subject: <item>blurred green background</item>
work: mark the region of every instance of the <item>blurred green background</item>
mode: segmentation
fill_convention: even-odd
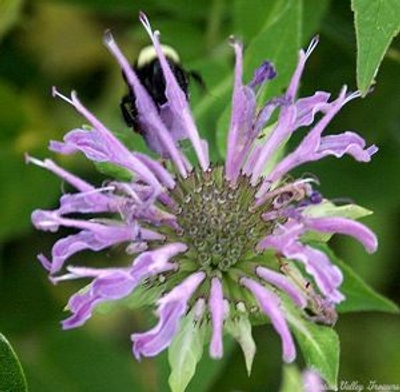
[[[52,286],[36,258],[39,252],[49,252],[58,235],[35,232],[31,227],[30,214],[34,208],[55,208],[63,187],[58,179],[38,168],[24,165],[24,152],[43,158],[52,155],[46,150],[49,139],[61,139],[65,132],[82,124],[82,120],[68,105],[51,97],[51,86],[55,85],[66,94],[74,88],[85,103],[115,132],[127,132],[119,111],[119,100],[126,90],[119,69],[102,44],[102,33],[109,27],[132,62],[139,50],[150,42],[137,19],[139,9],[147,12],[154,28],[161,30],[163,42],[178,48],[185,68],[201,72],[207,87],[205,93],[193,83],[191,91],[191,102],[202,133],[211,141],[214,160],[221,156],[217,147],[225,132],[220,129],[228,102],[234,56],[226,40],[232,33],[242,39],[247,48],[278,1],[180,0],[113,0],[1,0],[0,5],[0,203],[1,209],[0,240],[0,331],[9,338],[22,362],[32,392],[167,391],[168,365],[166,355],[138,363],[132,358],[129,336],[132,331],[148,327],[147,314],[123,310],[95,317],[79,330],[62,332],[59,321],[66,316],[62,310],[70,294],[80,286],[74,283]],[[347,239],[333,238],[335,252],[350,264],[373,287],[396,302],[400,303],[400,178],[400,39],[393,42],[382,63],[373,93],[348,105],[328,128],[333,133],[342,130],[357,130],[371,143],[378,144],[380,151],[369,165],[359,164],[346,157],[340,161],[333,158],[302,168],[303,172],[311,170],[321,179],[321,190],[325,196],[335,199],[347,198],[374,211],[374,215],[363,220],[379,235],[380,247],[376,254],[367,256],[359,244]],[[290,34],[293,29],[300,33],[285,42],[264,37],[265,52],[249,47],[248,55],[257,53],[246,62],[247,76],[262,58],[287,50],[288,54],[276,61],[282,84],[293,69],[297,45],[305,47],[313,35],[320,34],[320,44],[310,60],[302,82],[302,96],[322,89],[337,94],[343,83],[356,89],[356,46],[352,12],[348,1],[304,0],[301,19],[287,19],[283,28]],[[340,380],[357,381],[366,385],[371,379],[383,384],[400,384],[400,324],[397,316],[378,313],[342,314],[336,327],[342,342]],[[254,330],[258,349],[251,378],[247,378],[239,346],[228,343],[223,361],[212,361],[204,356],[188,391],[278,391],[281,374],[280,341],[267,325]],[[80,156],[54,158],[67,168],[99,184],[103,178]],[[116,249],[107,253],[83,256],[94,263],[117,263],[124,250]],[[143,141],[129,132],[129,143],[134,148],[143,149]],[[272,88],[278,91],[283,86],[278,82]]]

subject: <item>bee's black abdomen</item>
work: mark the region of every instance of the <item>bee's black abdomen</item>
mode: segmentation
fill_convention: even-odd
[[[148,61],[142,62],[138,66],[138,62],[132,67],[141,83],[149,94],[158,110],[168,101],[165,93],[166,83],[160,62],[158,58],[154,57]],[[134,93],[129,87],[129,92],[122,99],[120,105],[121,110],[125,123],[135,131],[143,135],[144,133],[140,126],[136,104],[136,98]],[[179,86],[185,94],[187,100],[189,99],[188,86],[188,80],[191,76],[197,81],[199,76],[192,71],[185,71],[176,60],[180,59],[176,56],[169,57],[167,53],[167,60],[174,76]],[[125,82],[127,82],[125,75],[123,75]]]

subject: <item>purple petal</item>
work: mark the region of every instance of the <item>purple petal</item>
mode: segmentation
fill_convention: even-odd
[[[160,182],[164,184],[167,188],[172,189],[175,185],[175,181],[169,172],[165,169],[163,165],[157,161],[142,153],[136,152],[135,151],[134,155],[137,159],[141,160],[145,165],[147,165],[157,177]]]
[[[250,176],[252,173],[252,171],[256,161],[258,160],[262,147],[261,145],[255,145],[252,150],[250,155],[246,160],[245,164],[243,166],[242,171],[246,176]]]
[[[305,222],[304,222],[308,229],[309,229],[325,233],[338,233],[351,236],[358,240],[370,254],[376,251],[378,244],[377,238],[373,232],[363,224],[350,219],[339,217],[327,217],[325,218],[307,218]]]
[[[94,234],[94,233],[86,231],[82,231],[77,234],[71,235],[61,239],[57,241],[54,245],[52,249],[52,255],[51,268],[50,273],[54,274],[61,270],[64,264],[64,262],[74,254],[86,249],[90,249],[94,251],[99,251],[111,245],[109,244],[98,240]]]
[[[298,87],[299,80],[305,64],[306,60],[311,53],[316,44],[316,39],[310,45],[310,46],[306,54],[301,50],[299,63],[285,97],[285,99],[273,101],[271,105],[266,106],[265,111],[257,121],[256,128],[260,129],[264,125],[265,121],[264,120],[269,118],[271,113],[278,104],[283,106],[276,125],[271,134],[265,143],[263,149],[259,152],[257,160],[253,169],[252,182],[254,186],[257,182],[259,177],[262,173],[267,162],[279,146],[292,132],[294,128],[296,116],[296,109],[292,104],[296,92]],[[228,152],[229,150],[229,143],[228,145]]]
[[[307,300],[302,292],[286,277],[280,273],[271,270],[263,267],[257,267],[256,271],[257,275],[267,282],[282,290],[289,295],[298,307],[303,308],[307,305]]]
[[[288,88],[286,92],[286,97],[293,99],[295,98],[299,85],[300,80],[307,60],[317,45],[319,40],[318,35],[312,39],[306,51],[300,49],[298,63],[295,71],[293,75]]]
[[[51,261],[46,258],[43,254],[38,254],[37,258],[42,265],[45,270],[50,271],[51,269]]]
[[[267,177],[265,182],[272,183],[280,178],[290,170],[295,167],[306,161],[308,161],[313,152],[317,150],[321,139],[321,134],[329,123],[340,109],[342,108],[345,103],[349,101],[349,97],[353,97],[353,95],[346,96],[346,88],[343,88],[338,98],[330,104],[329,109],[319,122],[312,128],[308,134],[302,141],[295,151],[288,155],[278,164],[275,167]]]
[[[169,346],[178,330],[180,320],[186,312],[188,307],[187,302],[205,277],[204,272],[199,272],[191,275],[158,301],[159,305],[157,312],[159,318],[159,322],[154,328],[147,332],[143,333],[132,334],[131,338],[133,342],[133,352],[135,357],[140,360],[141,356],[154,356]]]
[[[97,232],[98,235],[108,236],[111,233],[107,232],[111,229],[116,228],[119,223],[111,226],[104,225],[96,222],[85,220],[73,219],[59,216],[57,212],[53,211],[39,210],[35,210],[32,215],[32,221],[36,228],[46,231],[46,230],[53,231],[57,231],[60,225],[62,226],[92,231]]]
[[[50,278],[53,283],[56,284],[63,281],[78,279],[85,278],[95,278],[107,275],[116,272],[125,271],[125,268],[92,268],[86,267],[68,266],[67,269],[68,273],[54,277]]]
[[[314,139],[305,138],[295,151],[289,155],[275,167],[268,177],[268,182],[273,182],[282,177],[291,170],[296,167],[307,162],[316,161],[330,155],[340,158],[345,154],[350,155],[358,161],[363,162],[369,162],[372,155],[378,151],[377,147],[373,145],[365,149],[365,140],[358,135],[352,132],[346,132],[341,134],[322,137],[318,137]]]
[[[210,356],[215,359],[222,358],[223,354],[222,331],[223,333],[224,307],[223,294],[221,281],[216,277],[211,280],[211,287],[209,303],[209,307],[211,315],[212,329],[212,334],[210,348]]]
[[[60,167],[51,160],[47,159],[41,161],[28,155],[25,156],[27,163],[31,163],[44,168],[52,172],[67,182],[80,191],[79,193],[73,194],[64,194],[60,200],[60,208],[53,213],[61,215],[76,212],[84,213],[105,212],[114,212],[118,211],[117,203],[108,196],[103,193],[112,189],[110,188],[99,188],[97,189],[80,178],[72,174]],[[114,200],[118,198],[113,195]],[[117,207],[114,209],[110,208],[113,206]]]
[[[284,249],[292,244],[298,240],[298,239],[306,230],[303,224],[290,220],[284,225],[278,226],[274,232],[263,239],[257,244],[257,249],[262,250],[269,248],[274,248],[278,250]]]
[[[78,99],[75,92],[71,92],[71,99],[66,98],[55,89],[53,89],[53,94],[60,97],[72,105],[81,114],[87,119],[92,126],[92,131],[85,131],[81,129],[70,131],[64,138],[65,143],[51,143],[51,149],[63,153],[70,153],[79,150],[86,154],[88,158],[97,161],[107,161],[114,163],[130,170],[135,173],[143,180],[154,187],[154,191],[161,191],[162,187],[153,173],[140,160],[136,159],[124,145],[89,111],[84,107]]]
[[[338,303],[344,300],[344,296],[340,292],[338,288],[341,284],[343,280],[343,276],[339,268],[332,264],[326,255],[322,252],[316,249],[297,243],[295,243],[285,249],[281,249],[282,254],[289,259],[295,259],[301,261],[304,265],[307,273],[313,277],[320,292],[332,303]]]
[[[293,130],[293,125],[296,118],[296,108],[292,105],[286,105],[281,108],[277,123],[260,151],[258,158],[253,168],[251,182],[253,186],[257,184],[261,175],[262,175],[267,163],[276,151],[279,146],[289,137]]]
[[[285,105],[288,103],[286,101],[280,98],[273,98],[265,104],[262,108],[257,114],[255,121],[254,128],[254,137],[258,136],[259,134],[262,130],[267,124],[276,108],[280,107],[279,106]]]
[[[140,13],[139,19],[145,28],[151,39],[158,57],[166,83],[166,87],[165,94],[168,100],[169,107],[177,120],[186,131],[187,136],[191,141],[200,163],[201,168],[205,171],[209,166],[209,158],[203,147],[195,124],[190,109],[186,95],[182,90],[177,81],[174,75],[162,49],[159,40],[160,31],[152,31],[149,21],[144,13]]]
[[[268,236],[259,243],[260,249],[273,248],[289,259],[293,259],[301,261],[304,265],[307,271],[314,279],[320,291],[331,301],[335,303],[341,302],[345,297],[337,290],[342,282],[343,278],[342,274],[338,267],[334,266],[326,255],[322,252],[318,250],[302,244],[298,241],[299,237],[305,232],[306,228],[303,224],[289,221],[288,226],[283,226],[275,233]]]
[[[173,289],[167,294],[162,297],[158,302],[161,306],[166,303],[176,301],[183,301],[187,302],[193,294],[196,289],[205,278],[205,272],[196,272],[184,280],[181,284],[177,286]]]
[[[162,235],[147,229],[140,229],[135,220],[132,224],[124,226],[118,223],[112,223],[111,221],[106,224],[97,223],[89,221],[64,218],[59,216],[51,211],[46,211],[36,210],[31,217],[34,224],[38,229],[54,231],[58,230],[59,226],[81,229],[81,233],[71,235],[56,242],[52,250],[52,262],[51,273],[53,274],[59,271],[62,267],[65,261],[72,255],[82,250],[87,249],[98,251],[116,244],[128,241],[137,241],[158,240],[163,239]]]
[[[280,298],[258,283],[248,278],[242,278],[241,283],[252,292],[264,313],[269,317],[274,328],[281,338],[282,342],[283,360],[288,363],[292,362],[296,356],[296,351],[292,336],[289,329],[280,307]]]
[[[91,317],[94,307],[101,302],[120,299],[130,294],[140,282],[149,277],[176,268],[175,264],[169,262],[169,260],[179,253],[184,252],[187,248],[185,244],[176,243],[164,246],[154,251],[145,252],[136,258],[131,268],[97,269],[69,267],[69,274],[53,279],[57,281],[87,277],[96,277],[84,293],[79,292],[71,297],[68,306],[73,315],[63,322],[64,329],[73,328],[82,325]]]
[[[257,88],[258,86],[262,85],[268,80],[275,78],[277,74],[273,64],[269,61],[265,61],[255,70],[252,81],[249,83],[249,87],[253,89]]]
[[[38,210],[33,211],[31,216],[31,220],[36,229],[47,231],[54,232],[58,231],[60,224],[60,219],[58,213],[55,211]]]
[[[122,53],[109,31],[104,35],[104,43],[116,59],[122,69],[123,72],[129,85],[134,92],[136,99],[135,104],[137,108],[141,125],[146,131],[145,136],[150,149],[154,150],[162,156],[167,156],[171,158],[182,176],[186,178],[187,172],[183,156],[177,147],[176,143],[169,131],[165,126],[153,101],[149,94],[142,84],[126,58]]]
[[[159,309],[158,313],[160,320],[156,327],[145,333],[132,334],[131,338],[133,342],[133,353],[137,360],[140,360],[141,356],[151,357],[155,356],[169,346],[178,330],[180,320],[186,311],[187,306],[186,303],[176,301],[174,302],[165,304],[162,308]]]
[[[187,249],[187,245],[180,243],[170,243],[159,248],[151,251],[146,252],[140,255],[134,262],[134,268],[131,273],[136,275],[145,276],[149,274],[155,274],[167,264],[173,258],[180,253],[184,253]]]
[[[321,139],[317,153],[317,160],[328,155],[333,155],[338,158],[340,158],[345,154],[351,155],[355,159],[360,162],[368,162],[371,160],[371,156],[377,152],[378,148],[374,145],[373,145],[364,150],[366,143],[364,139],[355,133],[351,132],[345,132],[341,134],[326,136]]]
[[[25,157],[26,163],[32,163],[40,167],[42,167],[52,172],[61,178],[65,181],[71,184],[73,187],[82,192],[89,192],[95,189],[94,187],[80,178],[70,173],[64,169],[58,166],[56,163],[49,159],[45,159],[43,162],[26,154]]]
[[[89,249],[93,251],[99,251],[118,243],[135,240],[138,237],[139,231],[137,227],[133,229],[128,229],[120,227],[113,227],[106,231],[110,234],[105,236],[103,231],[100,236],[96,232],[84,230],[76,234],[68,236],[57,241],[52,249],[52,260],[50,273],[54,274],[61,270],[64,264],[64,262],[74,254],[86,249]]]
[[[318,373],[313,370],[308,370],[303,373],[303,378],[304,392],[323,392],[327,390],[321,378]]]
[[[256,103],[255,95],[252,89],[243,85],[242,80],[243,69],[242,48],[242,44],[234,40],[231,43],[234,48],[236,57],[235,68],[234,89],[232,99],[232,107],[230,125],[228,136],[227,154],[225,166],[227,179],[233,182],[237,179],[245,156],[250,146],[252,141],[249,134],[255,113]]]
[[[65,194],[60,197],[60,208],[56,211],[59,215],[63,215],[73,213],[89,213],[112,212],[118,212],[120,209],[120,204],[117,196],[106,196],[103,192],[110,189],[102,188],[104,189],[98,189],[91,191],[72,194]]]
[[[79,151],[83,152],[87,158],[96,162],[108,162],[116,164],[126,168],[132,171],[140,176],[140,178],[153,185],[157,184],[157,189],[161,187],[158,181],[152,172],[139,160],[124,147],[114,138],[105,138],[103,133],[94,128],[90,131],[79,129],[71,131],[64,136],[64,143],[51,141],[50,150],[63,154],[70,154]]]
[[[93,310],[96,305],[104,301],[120,299],[130,294],[138,283],[126,270],[98,270],[98,276],[88,288],[85,292],[76,294],[71,297],[68,304],[68,309],[74,314],[62,322],[63,328],[68,329],[74,328],[83,325],[92,315]]]
[[[194,318],[196,321],[201,320],[205,312],[206,308],[206,302],[204,298],[199,298],[196,302],[194,306]]]
[[[330,97],[330,94],[325,92],[316,92],[313,96],[309,97],[303,98],[298,99],[295,104],[297,112],[296,123],[295,127],[297,128],[310,125],[314,122],[315,116],[318,112],[325,112],[329,107],[328,101]]]
[[[51,141],[50,144],[50,150],[63,154],[70,154],[81,151],[85,154],[88,159],[98,162],[105,162],[113,160],[113,145],[106,145],[103,141],[101,133],[94,129],[92,130],[75,129],[64,135],[64,143]]]
[[[165,125],[171,134],[172,138],[176,141],[186,140],[188,137],[186,129],[179,118],[177,118],[174,111],[171,107],[170,103],[166,101],[159,109],[159,113],[162,120]]]

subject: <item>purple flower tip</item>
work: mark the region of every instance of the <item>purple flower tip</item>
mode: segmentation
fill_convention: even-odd
[[[139,20],[143,25],[146,29],[146,30],[151,31],[151,26],[149,20],[147,16],[143,11],[139,11]]]
[[[270,80],[276,77],[277,73],[275,69],[273,64],[267,61],[264,61],[256,70],[254,73],[253,79],[250,83],[249,86],[254,89],[259,86],[263,84],[265,81]]]
[[[49,271],[51,270],[51,263],[43,254],[39,254],[37,257],[39,261],[46,270]]]
[[[318,44],[319,42],[319,35],[317,35],[313,37],[307,49],[306,54],[307,57],[312,53]]]
[[[106,29],[104,32],[103,37],[103,41],[106,45],[109,44],[114,41],[114,39],[112,33],[110,29]]]

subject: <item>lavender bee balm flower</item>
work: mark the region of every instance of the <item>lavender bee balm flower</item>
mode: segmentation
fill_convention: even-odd
[[[283,361],[290,362],[296,358],[296,350],[288,322],[284,302],[288,301],[303,311],[305,317],[332,324],[336,316],[327,319],[326,314],[335,315],[335,305],[345,299],[339,288],[343,280],[342,271],[331,262],[326,254],[305,241],[305,235],[309,232],[349,235],[360,242],[370,253],[377,249],[376,236],[363,225],[347,217],[325,214],[324,204],[334,206],[314,189],[316,181],[313,177],[293,179],[286,175],[299,165],[331,155],[339,158],[346,154],[361,162],[368,162],[377,150],[375,146],[367,147],[362,137],[352,132],[323,136],[330,121],[346,103],[360,96],[358,92],[348,93],[345,86],[336,99],[330,99],[330,94],[320,91],[309,97],[296,98],[302,73],[308,58],[317,45],[317,39],[313,40],[306,51],[300,50],[298,64],[285,94],[265,103],[257,102],[257,90],[277,75],[273,65],[266,61],[255,72],[253,80],[245,85],[242,80],[242,45],[235,40],[231,41],[236,57],[231,115],[225,164],[210,164],[207,142],[201,138],[193,118],[186,94],[179,85],[161,47],[158,30],[153,32],[145,14],[140,14],[140,20],[152,41],[165,81],[165,103],[157,106],[108,31],[105,36],[105,44],[118,63],[136,99],[137,122],[150,148],[158,152],[163,161],[127,149],[79,100],[73,91],[69,99],[54,89],[54,94],[71,104],[86,120],[90,126],[69,131],[61,142],[51,142],[50,149],[61,154],[83,153],[89,160],[114,164],[129,171],[133,175],[130,181],[108,181],[106,186],[96,187],[66,171],[50,160],[41,161],[28,156],[26,160],[49,170],[76,188],[76,193],[62,195],[58,209],[51,211],[35,210],[31,218],[37,229],[55,232],[61,227],[70,227],[76,232],[55,242],[49,258],[41,254],[38,258],[54,282],[88,277],[92,283],[69,298],[68,309],[72,315],[62,323],[65,329],[81,326],[91,317],[99,303],[129,298],[139,288],[158,288],[159,297],[155,303],[158,323],[147,332],[136,331],[131,336],[135,358],[155,356],[171,344],[189,317],[194,330],[206,327],[210,341],[209,352],[214,359],[223,357],[222,335],[233,330],[228,326],[240,318],[246,327],[247,333],[234,334],[250,363],[255,351],[250,334],[253,317],[269,320],[282,341]],[[123,267],[93,268],[65,265],[70,257],[83,250],[101,251],[117,244],[125,244],[132,257],[131,264]],[[310,128],[298,147],[279,162],[274,162],[274,154],[300,126]],[[180,139],[189,139],[198,161],[192,163],[178,145]],[[267,137],[257,138],[266,127],[271,129]],[[276,123],[270,120],[276,111]]]

